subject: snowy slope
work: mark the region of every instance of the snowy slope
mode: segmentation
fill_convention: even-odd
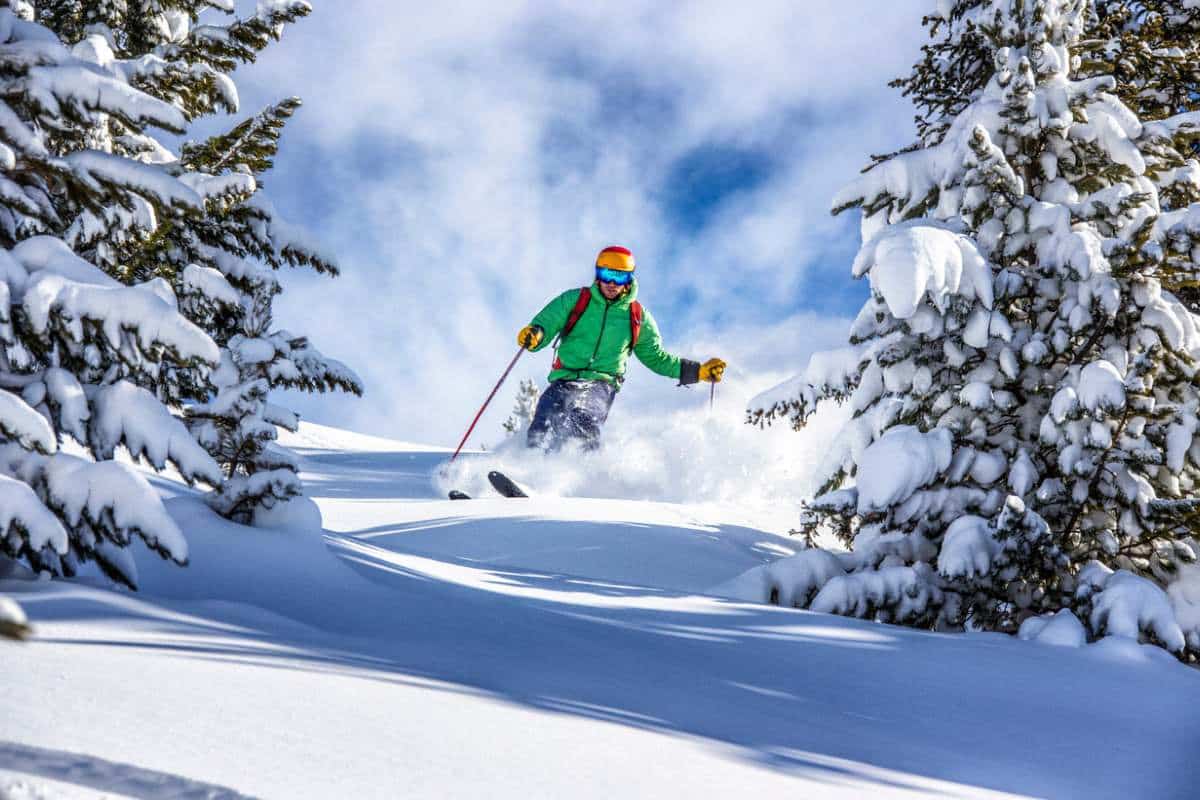
[[[0,590],[20,599],[38,632],[34,642],[0,647],[0,796],[92,797],[104,792],[140,797],[695,797],[792,795],[802,797],[1190,797],[1200,771],[1195,762],[1200,675],[1131,642],[1069,650],[992,635],[941,636],[799,611],[733,603],[702,592],[791,551],[793,541],[754,529],[735,510],[629,500],[541,496],[525,501],[436,499],[441,451],[344,438],[333,429],[307,429],[302,447],[306,479],[324,518],[324,532],[304,527],[305,513],[279,530],[250,530],[219,520],[185,490],[167,504],[189,539],[192,565],[180,570],[139,552],[140,594],[79,583],[0,579]]]

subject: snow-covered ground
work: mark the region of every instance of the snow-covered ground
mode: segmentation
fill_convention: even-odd
[[[308,426],[288,442],[303,453],[304,477],[324,519],[321,532],[310,509],[298,508],[274,530],[251,530],[219,520],[186,489],[159,479],[171,512],[189,538],[191,565],[181,570],[138,551],[141,592],[113,591],[100,581],[46,582],[10,574],[0,588],[21,602],[36,630],[32,642],[0,645],[0,798],[669,797],[1038,797],[1187,798],[1198,794],[1200,674],[1131,641],[1068,649],[992,635],[936,635],[806,612],[732,602],[705,592],[794,550],[794,541],[761,529],[764,507],[623,500],[620,481],[541,484],[553,488],[527,500],[442,501],[444,451]],[[470,456],[480,468],[501,456]]]

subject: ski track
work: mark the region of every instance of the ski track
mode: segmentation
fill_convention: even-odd
[[[816,797],[1191,797],[1200,730],[1190,709],[1200,697],[1200,676],[1147,648],[1074,650],[1024,643],[1000,635],[937,635],[799,611],[733,603],[695,593],[788,552],[789,541],[686,506],[582,499],[434,501],[431,474],[446,454],[414,451],[341,452],[315,447],[303,451],[306,485],[323,510],[326,532],[247,531],[214,518],[188,491],[168,502],[191,545],[191,566],[182,571],[139,553],[142,592],[134,596],[80,583],[3,581],[0,588],[19,596],[40,634],[34,643],[5,652],[0,695],[0,768],[146,797],[240,797],[236,792],[170,775],[191,773],[270,797],[493,795],[497,796],[715,796],[785,790]],[[163,693],[164,703],[138,700],[141,691]],[[363,762],[362,737],[373,737],[369,762]],[[1147,772],[1147,759],[1171,767]],[[54,704],[75,697],[71,711]]]
[[[90,756],[22,745],[10,742],[0,742],[0,798],[18,798],[101,797],[114,798],[114,794],[144,800],[251,800],[247,796],[226,788],[188,779],[180,776],[148,770],[126,764],[116,763]],[[95,794],[78,792],[81,787],[97,790]],[[36,776],[46,781],[32,780],[27,776]]]

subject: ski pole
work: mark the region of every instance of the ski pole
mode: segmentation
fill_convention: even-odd
[[[710,414],[713,410],[715,405],[715,394],[716,382],[712,381],[710,387]]]
[[[456,459],[477,423],[480,418],[495,395],[514,367],[520,357],[525,350],[523,345],[517,352],[508,366],[476,415],[463,437],[450,460],[452,462]]]

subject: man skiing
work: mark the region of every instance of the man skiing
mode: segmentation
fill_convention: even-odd
[[[650,370],[686,385],[702,381],[720,382],[726,365],[721,359],[712,358],[702,364],[665,353],[655,319],[636,301],[638,285],[634,277],[635,261],[630,249],[614,246],[603,249],[597,257],[595,283],[582,289],[570,289],[550,301],[517,336],[519,345],[531,351],[541,350],[557,339],[557,355],[548,378],[550,384],[539,400],[527,434],[528,447],[556,450],[568,439],[579,439],[586,450],[598,448],[600,432],[623,379],[630,351]]]

